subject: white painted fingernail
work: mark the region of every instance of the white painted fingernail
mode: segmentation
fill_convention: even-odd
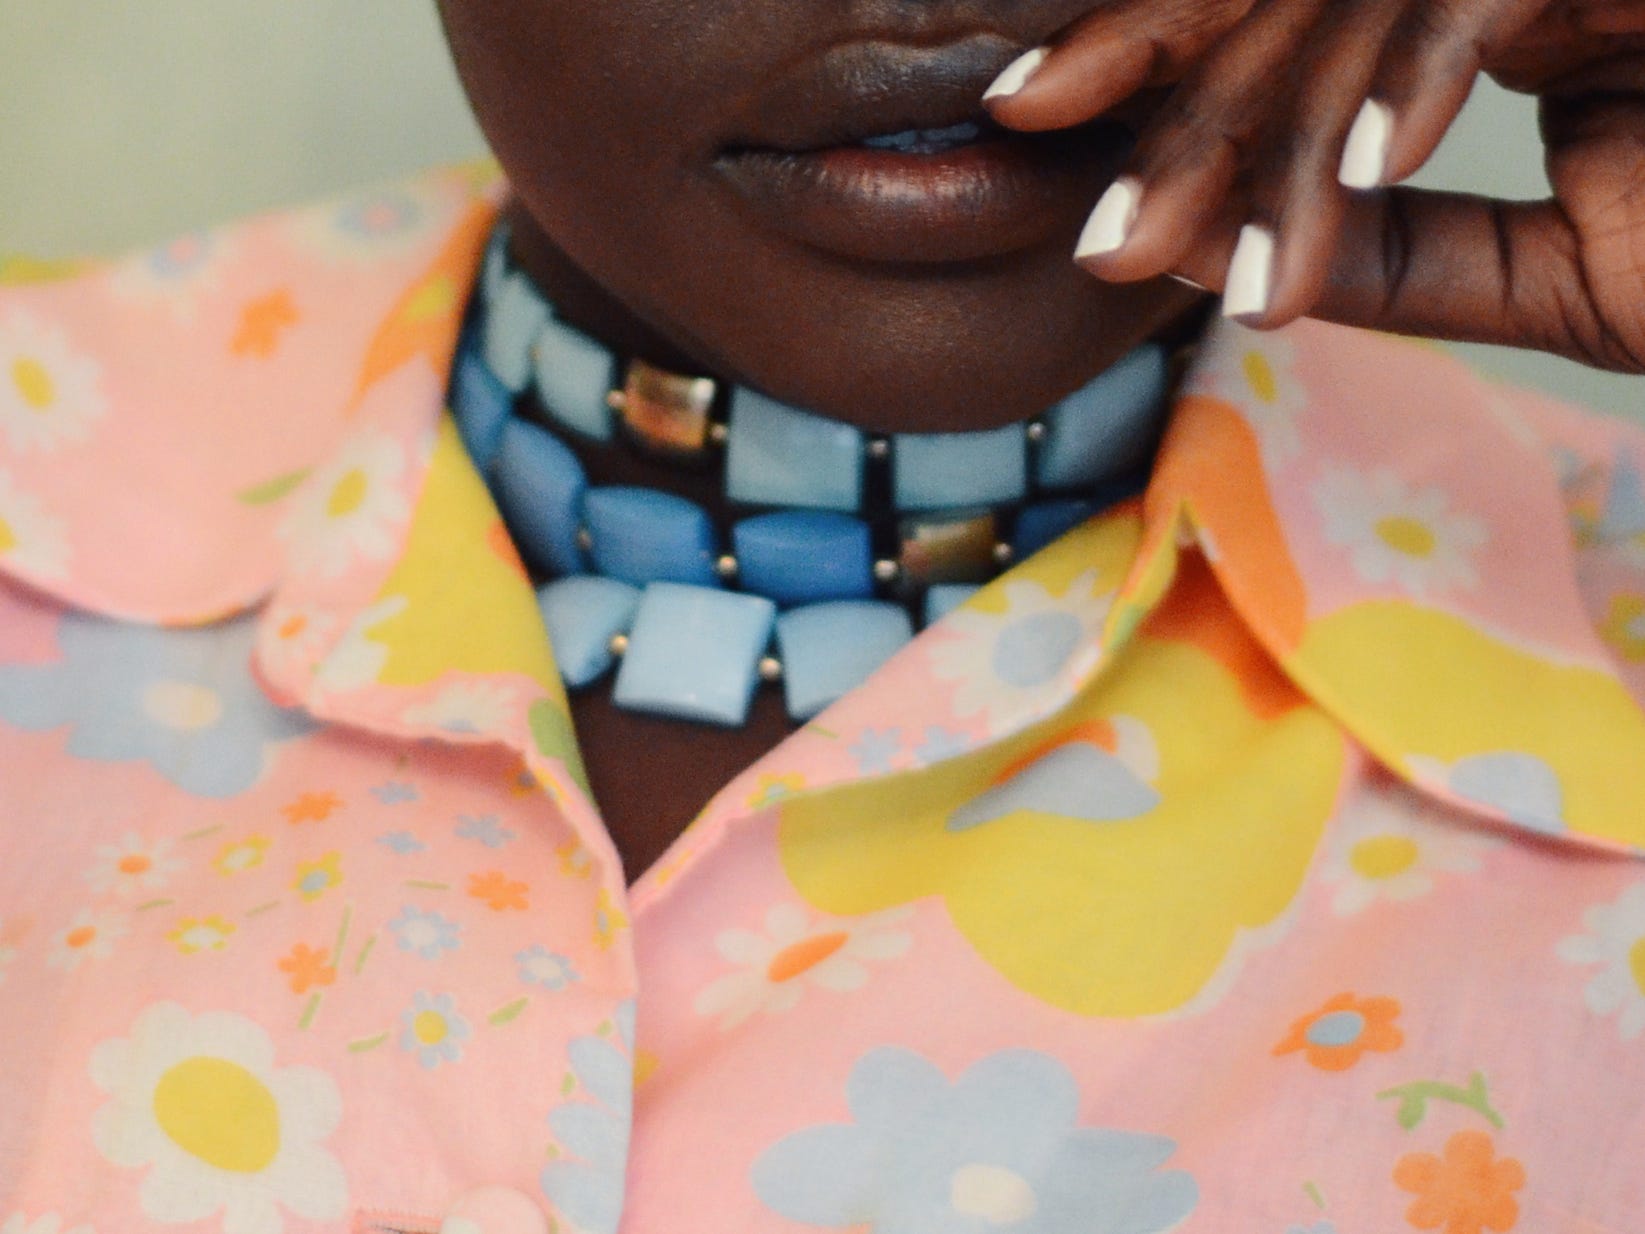
[[[1049,54],[1047,48],[1039,47],[1022,54],[1004,69],[983,94],[983,101],[1010,96],[1019,92],[1043,63]]]
[[[1266,228],[1248,223],[1242,228],[1229,269],[1223,303],[1223,316],[1232,318],[1259,315],[1267,310],[1271,289],[1274,234]]]
[[[1137,218],[1140,198],[1140,183],[1132,178],[1126,177],[1115,181],[1099,200],[1081,234],[1075,252],[1076,259],[1112,253],[1124,245]]]
[[[1388,106],[1375,100],[1366,100],[1347,136],[1339,172],[1339,181],[1348,188],[1364,190],[1379,187],[1384,181],[1393,131],[1393,112]]]

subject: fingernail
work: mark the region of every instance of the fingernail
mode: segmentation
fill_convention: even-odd
[[[1203,285],[1185,276],[1173,273],[1168,273],[1168,277],[1183,285],[1200,292],[1204,293],[1208,293],[1210,289]]]
[[[1022,89],[1048,56],[1048,49],[1039,47],[1022,54],[1004,69],[983,94],[983,101],[1014,95]]]
[[[1371,189],[1381,186],[1385,176],[1393,129],[1393,112],[1388,106],[1375,100],[1367,100],[1362,106],[1346,140],[1339,172],[1339,183],[1353,189]]]
[[[1274,236],[1271,230],[1249,223],[1242,228],[1229,269],[1223,303],[1223,316],[1233,318],[1260,315],[1267,310],[1271,287]]]
[[[1124,177],[1114,182],[1099,200],[1082,232],[1076,247],[1075,258],[1079,259],[1115,252],[1125,244],[1138,213],[1140,185],[1134,178]]]

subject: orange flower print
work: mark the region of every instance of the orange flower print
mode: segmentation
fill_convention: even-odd
[[[335,793],[330,791],[304,793],[280,808],[289,823],[294,825],[311,821],[323,821],[344,805],[342,798]]]
[[[312,948],[304,944],[296,944],[288,955],[280,959],[277,965],[280,970],[290,975],[289,985],[293,993],[300,995],[315,987],[330,986],[336,981],[336,968],[328,962],[328,950]]]
[[[485,903],[487,907],[495,911],[503,911],[511,909],[524,910],[528,908],[528,886],[523,882],[511,880],[502,872],[496,870],[470,876],[468,894]]]
[[[269,358],[277,350],[283,333],[299,321],[300,315],[288,291],[282,290],[246,304],[242,313],[236,333],[231,344],[231,351],[235,356]]]
[[[1512,1194],[1525,1184],[1525,1169],[1516,1158],[1496,1158],[1493,1139],[1482,1131],[1465,1131],[1454,1134],[1446,1144],[1442,1158],[1431,1153],[1410,1153],[1399,1159],[1392,1178],[1400,1188],[1417,1196],[1406,1212],[1409,1223],[1418,1230],[1439,1230],[1446,1234],[1501,1234],[1516,1227],[1520,1207]]]
[[[1356,998],[1351,992],[1335,996],[1315,1011],[1295,1022],[1286,1038],[1272,1048],[1275,1056],[1301,1051],[1312,1066],[1325,1071],[1345,1071],[1354,1066],[1366,1052],[1391,1052],[1399,1049],[1405,1039],[1395,1023],[1402,1009],[1397,1001],[1387,997]]]

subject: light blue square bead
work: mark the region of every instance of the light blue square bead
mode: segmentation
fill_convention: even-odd
[[[585,472],[573,453],[547,430],[526,421],[511,419],[503,428],[500,445],[492,465],[492,488],[495,499],[524,559],[535,568],[557,575],[580,573],[587,567],[576,538],[587,484]]]
[[[1035,480],[1042,488],[1067,489],[1086,487],[1144,464],[1157,441],[1167,413],[1164,403],[1168,377],[1166,351],[1156,344],[1146,344],[1132,351],[1080,390],[1061,401],[1043,416],[1047,432],[1037,451]]]
[[[490,370],[476,350],[466,347],[461,350],[452,381],[452,412],[460,436],[475,466],[483,472],[488,470],[498,450],[504,428],[512,416],[514,397]]]
[[[591,338],[550,317],[543,324],[532,347],[537,392],[545,410],[561,425],[599,441],[610,441],[613,430],[613,415],[607,400],[613,385],[613,364],[610,352]]]
[[[807,720],[867,679],[913,636],[908,613],[898,604],[882,601],[835,601],[798,608],[782,615],[777,622],[777,643],[782,664],[786,707],[792,720]]]
[[[741,587],[786,606],[827,600],[866,597],[873,593],[873,562],[870,529],[860,518],[829,511],[781,511],[742,519],[732,529],[733,552],[737,560]]]
[[[486,362],[506,388],[515,394],[524,389],[530,380],[532,347],[549,316],[549,307],[529,281],[521,274],[505,275],[496,294],[487,304],[483,331],[484,355]]]
[[[926,592],[923,612],[924,624],[928,627],[936,623],[967,602],[982,588],[976,584],[937,584],[929,587]]]
[[[615,486],[590,489],[582,501],[582,518],[592,540],[589,552],[595,572],[641,587],[654,582],[669,582],[716,588],[721,583],[714,567],[718,553],[716,529],[706,511],[687,499],[663,491],[634,487]]]
[[[562,579],[545,585],[538,592],[539,605],[560,672],[568,687],[576,689],[595,681],[609,669],[614,659],[611,649],[612,636],[628,631],[641,597],[640,589],[592,574]]]
[[[660,582],[645,588],[630,630],[628,648],[618,671],[613,698],[626,709],[735,726],[743,723],[759,678],[758,666],[768,644],[776,611],[774,603],[759,596]]]
[[[859,429],[782,404],[741,386],[733,394],[729,412],[725,478],[728,496],[738,503],[852,511],[860,508],[863,476],[863,439]]]
[[[1027,485],[1027,454],[1025,429],[1020,425],[1010,425],[1000,429],[980,432],[901,435],[894,438],[892,459],[894,499],[897,509],[906,511],[946,509],[963,506],[997,505],[1021,500]]]

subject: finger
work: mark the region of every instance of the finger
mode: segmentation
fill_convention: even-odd
[[[1281,65],[1294,54],[1299,39],[1328,0],[1264,0],[1204,58],[1172,95],[1141,137],[1126,172],[1097,205],[1075,256],[1098,277],[1121,282],[1153,277],[1176,268],[1207,225],[1224,211],[1230,190],[1253,142],[1276,105],[1274,84]]]
[[[1548,0],[1427,0],[1409,5],[1390,32],[1366,102],[1350,135],[1349,148],[1366,174],[1354,176],[1355,187],[1396,183],[1410,177],[1426,163],[1458,116],[1488,58],[1514,40],[1548,8]]]
[[[1600,367],[1645,372],[1645,351],[1636,340],[1645,339],[1645,278],[1636,267],[1629,281],[1636,299],[1613,295],[1608,310],[1591,292],[1591,255],[1564,211],[1554,202],[1504,202],[1457,194],[1397,187],[1353,202],[1330,279],[1312,315],[1337,322],[1410,335],[1544,350]]]
[[[1407,0],[1372,0],[1360,3],[1328,5],[1295,58],[1302,78],[1283,109],[1275,113],[1257,143],[1258,159],[1246,174],[1245,194],[1252,207],[1229,277],[1225,312],[1254,325],[1279,326],[1306,314],[1324,290],[1346,203],[1339,179],[1344,145],[1377,65],[1378,53]]]
[[[1030,132],[1073,127],[1104,113],[1146,86],[1173,83],[1250,8],[1251,0],[1122,0],[1102,7],[1078,21],[1050,45],[1027,52],[1006,69],[983,96],[992,116],[1002,125]]]

